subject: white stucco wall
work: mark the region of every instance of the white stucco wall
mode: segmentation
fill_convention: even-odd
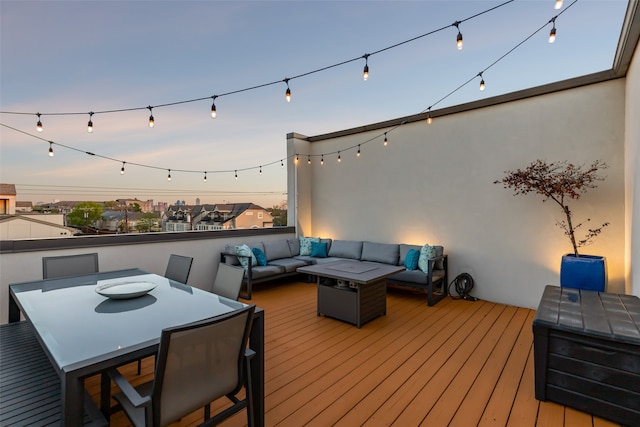
[[[628,281],[628,293],[640,296],[640,119],[640,54],[637,47],[626,77],[625,139],[626,180],[626,216],[628,227],[626,250]]]
[[[575,204],[574,213],[576,221],[591,218],[590,226],[611,222],[593,245],[581,252],[607,256],[610,292],[625,292],[625,189],[624,182],[625,80],[612,81],[442,117],[428,125],[424,122],[406,124],[388,133],[389,146],[383,147],[383,130],[309,143],[293,136],[288,142],[289,155],[300,154],[297,174],[298,212],[301,235],[400,243],[444,245],[449,256],[450,280],[463,271],[470,273],[475,281],[474,295],[482,299],[536,308],[545,284],[559,284],[560,255],[572,251],[569,242],[554,222],[563,218],[559,208],[535,195],[514,197],[511,192],[492,182],[504,176],[504,171],[524,167],[539,158],[554,161],[567,160],[580,165],[600,158],[608,164],[605,181]],[[356,144],[361,144],[361,157],[356,157]],[[312,165],[306,164],[309,152],[312,156]],[[324,153],[324,165],[320,165],[320,154]],[[342,161],[336,162],[339,149]]]

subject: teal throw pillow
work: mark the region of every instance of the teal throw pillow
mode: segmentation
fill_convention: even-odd
[[[311,254],[311,244],[314,242],[320,242],[320,239],[316,237],[301,237],[299,238],[300,242],[300,255],[303,256],[310,256]]]
[[[420,255],[420,251],[416,249],[410,249],[407,253],[405,257],[404,265],[407,270],[416,270],[418,267],[418,263]]]
[[[257,264],[257,260],[251,249],[248,245],[244,244],[240,246],[236,246],[235,253],[236,251],[236,255],[242,255],[237,258],[244,269],[248,269],[248,259],[245,257],[251,257],[252,266]]]
[[[256,259],[258,267],[259,266],[265,266],[267,265],[267,261],[265,253],[259,248],[252,248],[252,251]]]
[[[326,258],[327,256],[327,243],[323,242],[311,242],[311,257]]]
[[[426,273],[428,270],[428,265],[429,259],[435,257],[436,253],[435,248],[429,245],[430,244],[425,244],[421,249],[418,261],[418,265],[419,269]],[[433,268],[434,261],[431,261],[431,268]]]

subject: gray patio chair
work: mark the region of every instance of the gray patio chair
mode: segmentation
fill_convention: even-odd
[[[181,326],[167,328],[162,331],[154,380],[134,388],[115,368],[107,372],[121,391],[113,396],[118,401],[134,426],[165,426],[200,408],[205,409],[205,419],[215,424],[246,408],[249,427],[254,424],[251,394],[250,359],[256,353],[246,347],[256,305],[252,305],[245,308],[211,318]],[[210,403],[226,395],[234,404],[210,418]],[[245,399],[235,397],[245,386]]]
[[[179,255],[171,254],[169,259],[164,277],[168,278],[175,281],[186,284],[188,279],[193,259],[194,258]]]
[[[98,262],[98,253],[88,253],[84,254],[64,256],[42,257],[43,273],[43,279],[55,278],[62,277],[79,275],[96,273],[99,271]]]
[[[221,262],[219,265],[213,287],[212,292],[218,295],[238,301],[238,299],[244,275],[244,269],[242,268],[232,266]]]

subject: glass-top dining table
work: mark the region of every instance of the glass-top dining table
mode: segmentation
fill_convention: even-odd
[[[120,366],[157,353],[162,329],[192,322],[226,313],[245,306],[245,304],[138,269],[129,269],[86,275],[42,280],[9,285],[9,322],[19,321],[22,314],[33,327],[37,338],[60,377],[62,388],[62,421],[64,426],[82,425],[84,410],[84,378],[102,373],[100,410],[108,420],[110,409],[110,381],[104,373],[106,369]],[[254,415],[257,426],[264,426],[264,312],[257,307],[248,346],[257,353],[251,362]],[[104,296],[96,292],[96,287],[113,284],[118,285],[124,283],[141,283],[153,289],[140,296],[129,298],[125,295],[115,295],[123,299]]]

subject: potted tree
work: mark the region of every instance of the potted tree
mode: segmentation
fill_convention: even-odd
[[[519,169],[512,171],[507,171],[504,178],[494,181],[495,184],[503,184],[504,188],[514,190],[514,195],[525,195],[533,192],[542,196],[544,202],[551,200],[561,208],[565,218],[555,222],[562,229],[571,242],[573,253],[566,254],[562,257],[560,277],[560,286],[600,291],[605,291],[607,278],[606,263],[605,257],[601,256],[579,254],[578,248],[588,245],[601,233],[603,228],[609,225],[608,221],[597,228],[587,228],[585,223],[590,222],[588,217],[585,222],[574,223],[572,212],[568,204],[569,199],[577,200],[590,189],[597,187],[597,183],[605,178],[597,173],[608,166],[604,162],[597,160],[587,167],[583,165],[579,166],[564,161],[560,162],[549,162],[537,160],[524,169]],[[583,226],[587,229],[582,238],[576,236],[576,232],[581,230]]]

